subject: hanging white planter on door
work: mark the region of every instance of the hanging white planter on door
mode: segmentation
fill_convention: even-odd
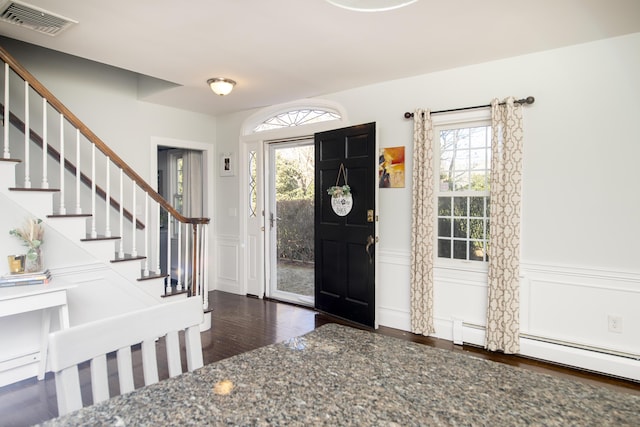
[[[331,206],[333,210],[337,215],[342,217],[348,215],[353,206],[353,199],[349,185],[347,184],[347,180],[344,165],[341,163],[336,183],[336,185],[328,188],[327,192],[331,197]],[[341,186],[338,185],[341,175],[344,177],[345,184]]]

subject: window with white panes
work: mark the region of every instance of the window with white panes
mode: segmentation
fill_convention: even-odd
[[[490,203],[489,194],[489,187],[491,167],[491,126],[483,122],[458,124],[451,126],[439,126],[435,128],[439,155],[439,170],[437,188],[437,258],[443,259],[486,262],[488,258],[489,237],[490,233],[489,214]]]

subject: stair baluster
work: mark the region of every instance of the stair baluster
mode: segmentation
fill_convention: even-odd
[[[96,239],[98,235],[97,232],[96,219],[97,215],[96,206],[96,145],[92,143],[91,162],[91,213],[92,217],[91,222],[91,238]]]
[[[110,203],[111,197],[111,193],[110,186],[111,188],[110,175],[110,168],[111,164],[110,159],[107,155],[106,157],[105,170],[106,179],[106,183],[105,208],[105,231],[104,235],[108,238],[112,237],[111,224],[110,226],[111,207]]]
[[[131,237],[132,241],[131,254],[130,252],[131,257],[136,257],[138,256],[136,244],[136,236],[137,232],[136,231],[137,219],[136,212],[137,210],[136,195],[137,186],[135,180],[132,180],[132,198],[133,196],[132,205],[132,214],[133,216]]]
[[[30,117],[29,102],[29,84],[26,80],[24,83],[25,93],[25,98],[24,102],[25,106],[25,116],[24,123],[25,121],[24,144],[24,166],[24,170],[25,174],[24,181],[24,188],[31,188],[30,173],[30,161],[29,138],[30,130],[29,121]]]
[[[10,71],[9,64],[5,62],[4,69],[4,112],[3,119],[4,147],[4,159],[10,159],[9,136],[9,83]]]
[[[125,255],[124,248],[124,237],[125,233],[124,226],[124,210],[123,205],[125,204],[121,201],[119,212],[119,230],[121,238],[119,242],[119,249],[117,259],[123,259]],[[123,201],[124,199],[123,189],[124,185],[123,169],[121,167],[120,169],[119,196],[120,200]]]
[[[60,138],[60,160],[59,191],[60,198],[59,205],[59,215],[66,215],[65,198],[65,183],[64,174],[65,170],[64,166],[65,162],[65,153],[64,126],[65,120],[64,115],[60,112],[59,118],[59,122],[60,130],[59,128]]]
[[[80,133],[79,129],[76,129],[76,207],[75,212],[78,216],[82,214],[81,199],[80,191],[81,177],[81,166],[80,143]]]
[[[46,98],[42,98],[42,114],[43,118],[42,123],[43,132],[42,138],[43,142],[42,149],[42,179],[41,188],[45,189],[49,189],[48,174],[47,154],[48,140],[47,117],[47,103]]]

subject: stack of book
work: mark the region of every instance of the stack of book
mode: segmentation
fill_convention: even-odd
[[[51,278],[51,275],[48,269],[47,270],[38,272],[28,273],[23,273],[7,274],[0,276],[0,287],[14,286],[25,285],[33,285],[48,284]]]

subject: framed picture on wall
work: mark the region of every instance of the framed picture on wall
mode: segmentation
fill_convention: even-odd
[[[234,176],[236,167],[235,163],[234,154],[232,153],[222,153],[220,156],[220,176]]]

